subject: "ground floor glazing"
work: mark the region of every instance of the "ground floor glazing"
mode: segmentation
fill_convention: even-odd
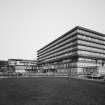
[[[80,58],[65,59],[58,61],[49,62],[41,64],[38,65],[39,72],[47,73],[49,72],[61,74],[61,73],[64,74],[70,75],[72,77],[76,77],[91,76],[96,77],[102,74],[105,74],[105,61],[101,59],[94,59],[86,58],[78,57]]]

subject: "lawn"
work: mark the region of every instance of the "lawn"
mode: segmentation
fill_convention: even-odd
[[[0,79],[0,105],[105,105],[105,83],[103,82],[99,82],[83,80],[75,80],[77,79],[71,80],[66,79],[68,78],[52,77],[42,77],[38,78],[27,78],[9,79]]]

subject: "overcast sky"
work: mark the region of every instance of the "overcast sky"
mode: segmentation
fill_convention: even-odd
[[[36,59],[36,51],[43,47],[45,45],[52,41],[58,37],[71,29],[76,26],[81,26],[98,31],[102,33],[105,33],[105,0],[0,0],[0,60],[2,59],[6,60],[10,58],[31,59]]]

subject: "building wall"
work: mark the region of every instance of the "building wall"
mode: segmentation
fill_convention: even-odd
[[[76,39],[77,39],[76,32],[77,34],[76,30],[72,32],[71,33],[66,35],[62,37],[58,40],[55,41],[44,48],[38,51],[38,61],[42,63],[43,62],[49,62],[57,60],[55,59],[68,58],[66,57],[70,56],[74,54],[75,56],[76,52],[76,48],[77,50],[76,44],[77,46]]]
[[[105,69],[105,35],[103,34],[95,33],[88,30],[78,29],[78,36],[77,34],[78,40],[77,39],[78,47],[78,55],[79,57],[83,57],[83,59],[78,62],[78,69],[80,66],[81,70],[84,70],[85,72],[86,69],[92,73],[95,74],[101,73],[100,74],[104,71],[105,71],[104,67]]]
[[[44,47],[42,49],[38,50],[38,61],[39,69],[44,70],[55,69],[56,72],[69,73],[70,75],[74,75],[75,73],[75,77],[78,74],[93,74],[95,75],[104,71],[105,65],[105,35],[82,27],[76,27],[62,36],[58,38]]]
[[[36,71],[37,69],[37,62],[33,60],[29,60],[19,59],[9,59],[8,61],[9,67],[9,71],[12,72],[20,72],[21,73],[31,71]]]

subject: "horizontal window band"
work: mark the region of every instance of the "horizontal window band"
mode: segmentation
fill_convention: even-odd
[[[54,57],[60,56],[66,54],[66,53],[70,53],[70,52],[72,53],[77,51],[77,48],[72,49],[71,51],[63,52],[62,53],[54,56],[53,56]],[[47,56],[46,57],[50,58],[50,57]],[[44,57],[43,57],[44,58]],[[51,58],[52,58],[52,57]],[[40,58],[39,58],[40,59]],[[45,59],[46,59],[46,58]]]
[[[76,57],[77,55],[77,53],[73,53],[75,54],[64,56],[63,56],[59,58],[51,60],[52,61],[57,61],[65,59],[69,57]],[[47,59],[42,59],[44,60],[39,60],[41,63],[42,61],[45,62],[45,60],[50,61]],[[51,59],[50,57],[49,59]],[[52,58],[53,58],[53,57],[52,56]]]
[[[98,52],[94,51],[86,50],[79,48],[78,51],[83,51],[90,52],[98,54],[105,54],[105,53]]]
[[[57,54],[55,53],[63,52],[68,49],[71,53],[72,50],[74,46],[75,48],[77,46],[76,42],[74,45],[69,46],[66,48],[64,48],[60,50],[50,53],[52,52],[50,52],[42,56],[41,54],[39,57],[40,58],[44,58],[42,57],[48,56],[52,54]],[[71,50],[69,49],[71,46]],[[66,53],[69,51],[65,52]]]
[[[105,50],[105,48],[101,48],[100,46],[100,48],[98,47],[92,46],[88,44],[84,43],[78,43],[77,46],[80,45],[87,46],[88,47],[100,49]],[[93,44],[95,43],[90,43]],[[88,42],[87,40],[86,42]],[[80,41],[81,41],[81,40],[80,39]]]
[[[67,32],[53,41],[46,45],[42,48],[39,50],[37,51],[39,52],[49,46],[53,44],[54,43],[58,43],[56,42],[62,39],[62,41],[64,41],[63,38],[68,37],[66,39],[69,37],[73,37],[71,36],[76,35],[77,31],[77,28],[73,28],[73,29]]]
[[[66,45],[77,41],[77,37],[74,37],[76,38],[71,41],[66,42],[63,44],[60,43],[61,45],[58,44],[58,45],[51,48],[52,49],[46,49],[48,50],[41,52],[43,53],[37,53],[40,55],[44,54],[50,51],[54,51],[53,50],[61,47]]]
[[[105,41],[105,39],[100,38],[96,38],[96,37],[84,34],[79,32],[78,34],[77,32],[77,36],[80,35],[88,37],[95,39],[97,39],[101,41]]]
[[[45,50],[39,52],[37,53],[41,53],[45,51],[46,51],[46,50],[51,48],[67,40],[77,36],[77,34],[73,34],[73,35],[68,37],[67,39],[63,40],[60,42],[50,47],[45,49]],[[74,39],[73,38],[73,40],[74,40]]]
[[[90,55],[82,54],[78,54],[78,57],[81,57],[94,59],[99,60],[99,59],[102,60],[100,59],[105,60],[105,57],[94,56]]]

